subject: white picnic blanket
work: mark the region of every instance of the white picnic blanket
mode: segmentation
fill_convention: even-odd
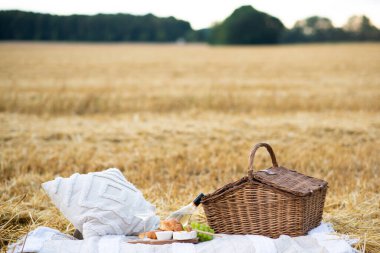
[[[307,236],[293,237],[283,235],[276,239],[255,235],[224,235],[220,238],[216,238],[211,241],[197,244],[178,243],[167,245],[157,245],[129,244],[128,241],[136,238],[136,237],[116,235],[112,236],[109,235],[89,238],[84,240],[77,240],[56,230],[45,227],[39,227],[17,242],[9,247],[8,253],[32,252],[45,253],[147,253],[151,252],[158,253],[257,253],[350,253],[357,252],[349,245],[357,242],[354,240],[350,240],[347,236],[337,235],[331,225],[323,222],[320,226],[310,231]]]

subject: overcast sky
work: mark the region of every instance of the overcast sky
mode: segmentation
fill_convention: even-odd
[[[171,16],[189,21],[194,29],[198,29],[208,27],[215,22],[221,21],[230,14],[233,10],[242,5],[251,5],[257,9],[263,11],[280,18],[287,27],[292,27],[295,21],[314,15],[324,16],[330,18],[336,26],[340,26],[344,24],[349,17],[355,14],[363,15],[367,15],[377,27],[380,27],[380,0],[270,0],[253,0],[249,1],[239,0],[193,0],[189,1],[173,0],[110,0],[104,1],[90,0],[0,0],[0,9],[16,9],[47,13],[60,14],[85,14],[108,13],[122,13],[141,14],[152,13],[158,16]]]

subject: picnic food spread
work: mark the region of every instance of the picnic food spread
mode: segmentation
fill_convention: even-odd
[[[142,238],[146,237],[150,239],[158,239],[157,234],[161,234],[158,236],[163,237],[169,237],[169,239],[171,239],[174,231],[182,231],[184,230],[182,225],[178,220],[174,219],[168,219],[170,220],[165,220],[160,222],[160,225],[158,230],[147,231],[147,232],[139,234],[139,238],[144,239]],[[159,233],[161,232],[172,232],[170,233]],[[169,234],[170,236],[170,237],[168,236]]]
[[[160,221],[160,225],[158,230],[154,230],[145,232],[139,234],[139,239],[147,239],[158,240],[162,241],[166,243],[172,243],[170,240],[183,241],[198,239],[193,242],[203,241],[212,240],[214,231],[206,225],[201,225],[195,222],[190,225],[188,223],[192,215],[197,209],[197,208],[201,202],[201,200],[205,195],[201,193],[189,204],[170,214],[166,220]],[[144,244],[144,241],[140,242]]]
[[[161,221],[160,224],[159,229],[145,232],[139,234],[139,238],[142,239],[160,240],[168,243],[175,242],[172,240],[178,240],[182,241],[198,239],[191,242],[195,242],[202,241],[200,242],[211,240],[213,239],[214,231],[209,226],[195,222],[193,222],[189,225],[184,227],[177,219],[172,218],[170,219]],[[144,240],[139,242],[144,243]]]

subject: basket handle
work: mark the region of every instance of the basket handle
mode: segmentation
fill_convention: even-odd
[[[273,167],[278,167],[278,165],[276,159],[275,154],[272,148],[269,144],[265,143],[259,143],[255,145],[252,150],[249,157],[249,162],[248,173],[251,179],[253,176],[254,167],[253,169],[255,155],[257,150],[261,147],[265,147],[270,155],[272,161]]]

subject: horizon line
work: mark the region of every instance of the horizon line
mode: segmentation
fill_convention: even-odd
[[[212,24],[206,27],[200,28],[193,28],[192,22],[178,17],[174,15],[164,16],[160,16],[152,12],[148,12],[143,14],[139,13],[123,12],[107,12],[85,13],[66,13],[46,12],[40,11],[30,10],[19,8],[6,8],[4,9],[0,9],[0,11],[20,11],[41,14],[46,14],[60,16],[70,16],[75,15],[92,16],[104,14],[109,15],[126,14],[136,16],[145,16],[150,14],[155,16],[159,18],[168,18],[172,17],[178,20],[188,22],[193,30],[199,30],[212,28]],[[335,28],[341,28],[345,25],[339,26],[335,25],[333,21],[330,17],[326,16],[317,15],[308,16],[301,19],[296,20],[291,27],[287,26],[280,18],[271,14],[270,13],[258,10],[259,11],[267,14],[280,20],[287,29],[291,29],[295,26],[296,22],[307,19],[311,17],[317,17],[326,18],[330,20]],[[373,26],[380,30],[380,26],[374,23],[370,16],[362,13],[363,14],[355,14],[348,17],[347,21],[354,16],[364,16],[368,18]],[[229,15],[222,20],[213,23],[220,23],[224,21]],[[232,11],[230,15],[231,15],[233,11],[237,9],[237,8]]]

